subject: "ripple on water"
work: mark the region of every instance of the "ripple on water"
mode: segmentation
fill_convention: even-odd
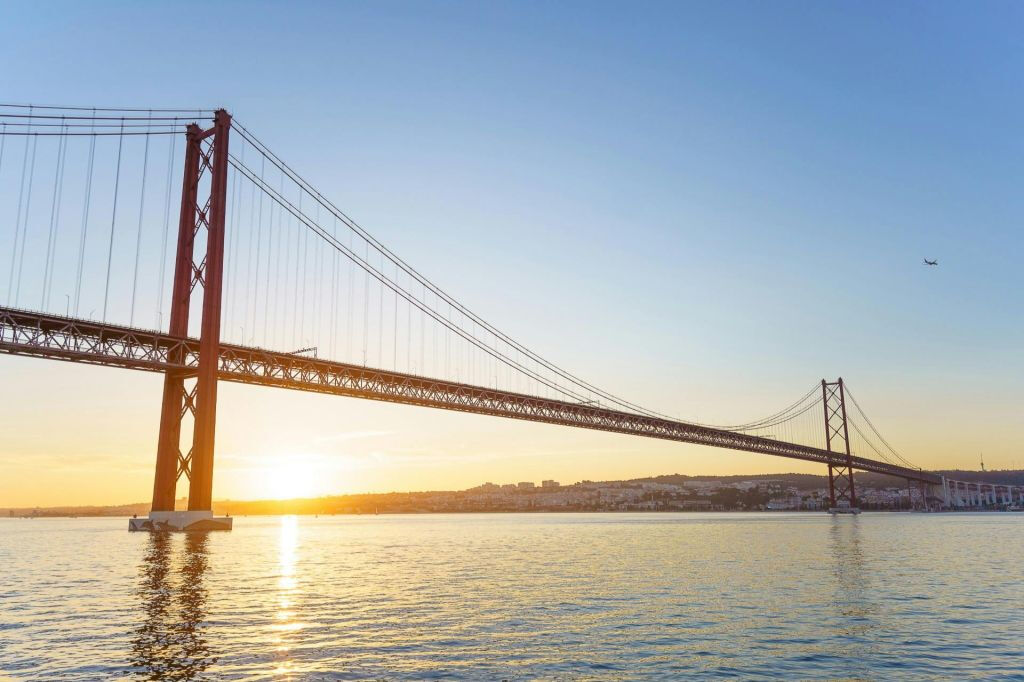
[[[126,533],[122,519],[0,520],[0,677],[82,679],[132,676],[145,679],[470,679],[491,680],[892,678],[925,679],[948,677],[1024,679],[1020,593],[1024,569],[1013,557],[978,559],[962,547],[1024,547],[1024,526],[1016,516],[992,514],[910,515],[876,513],[841,519],[810,514],[576,514],[241,518],[230,534],[160,536]]]

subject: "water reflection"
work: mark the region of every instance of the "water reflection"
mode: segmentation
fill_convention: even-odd
[[[275,674],[286,675],[293,672],[291,654],[293,639],[303,626],[296,618],[295,609],[299,588],[295,575],[297,559],[298,524],[295,516],[282,517],[280,524],[279,541],[277,611],[272,629],[276,663]]]
[[[830,545],[835,587],[834,605],[841,617],[840,626],[843,636],[856,637],[867,635],[872,627],[876,610],[874,601],[871,594],[870,573],[866,566],[866,560],[862,546],[862,536],[861,519],[857,517],[843,517],[837,516],[832,518],[832,525],[830,529]]]
[[[208,532],[184,533],[180,562],[176,562],[175,542],[180,536],[164,533],[150,533],[147,551],[140,566],[140,580],[137,592],[145,617],[135,632],[132,644],[132,674],[137,677],[155,680],[191,680],[199,678],[206,669],[215,662],[204,634],[207,593],[203,580],[208,566]],[[177,571],[171,570],[175,562],[180,564]]]
[[[113,519],[1,520],[0,525],[0,669],[35,679],[279,679],[498,680],[719,679],[1021,679],[1021,592],[1024,564],[1008,555],[1024,544],[1024,523],[1008,514],[864,514],[854,518],[772,514],[569,514],[477,515],[464,514],[320,519],[251,518],[229,535],[130,535]],[[1003,549],[981,561],[966,547]]]

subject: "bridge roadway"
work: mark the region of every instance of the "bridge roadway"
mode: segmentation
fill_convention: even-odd
[[[844,464],[845,456],[821,449],[687,423],[603,408],[589,404],[557,400],[245,346],[221,344],[218,376],[220,380],[324,393],[606,431],[754,452],[825,464]],[[10,308],[0,307],[0,352],[11,354],[157,372],[180,372],[186,377],[195,373],[198,366],[199,339],[174,337],[164,333]],[[852,458],[854,468],[939,485],[943,478],[935,474],[856,456]]]

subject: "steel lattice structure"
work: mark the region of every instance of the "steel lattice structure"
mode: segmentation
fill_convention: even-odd
[[[214,126],[204,131],[196,124],[188,125],[176,256],[169,325],[170,333],[180,338],[188,333],[192,297],[198,288],[202,294],[200,355],[195,364],[195,371],[187,373],[168,371],[165,376],[153,496],[153,511],[173,511],[177,480],[184,474],[190,482],[189,510],[207,510],[211,508],[217,396],[217,350],[220,345],[221,307],[228,157],[228,140],[231,118],[223,109],[215,113]],[[186,452],[182,451],[182,426],[189,417],[192,423],[191,442]],[[176,346],[167,357],[170,362],[181,365],[188,351]]]
[[[734,432],[589,405],[557,400],[250,347],[224,344],[220,346],[216,374],[221,380],[338,395],[606,431],[759,453],[896,476],[932,484],[942,484],[941,476],[875,460]],[[199,369],[200,340],[151,331],[0,307],[0,352],[21,355],[165,373],[182,378],[195,376]]]
[[[851,507],[857,507],[849,433],[843,379],[839,378],[835,383],[822,380],[822,391],[826,449],[843,456],[840,464],[829,464],[828,469],[830,504],[834,508],[841,503]]]

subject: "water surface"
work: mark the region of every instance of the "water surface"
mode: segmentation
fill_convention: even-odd
[[[609,680],[707,678],[1024,679],[1024,514],[872,514],[837,518],[816,514],[679,514],[510,514],[237,518],[230,533],[157,535],[126,532],[126,519],[0,519],[0,678],[277,679],[350,679]]]

